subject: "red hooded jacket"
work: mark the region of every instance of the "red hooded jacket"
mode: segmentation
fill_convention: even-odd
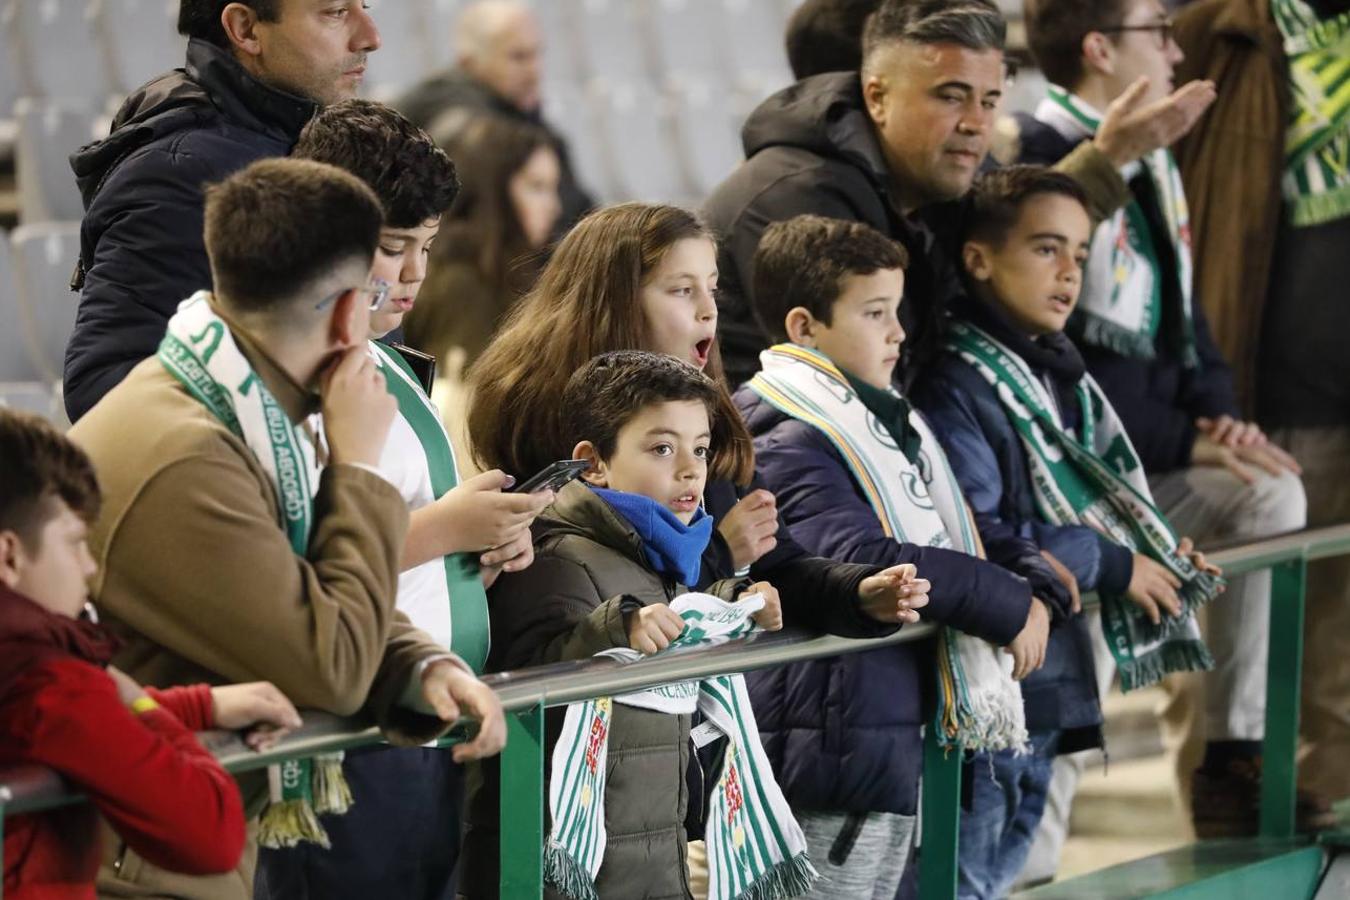
[[[58,772],[93,802],[40,813],[19,815],[4,821],[3,882],[5,900],[92,900],[101,853],[97,837],[97,816],[101,813],[135,852],[157,866],[189,874],[228,872],[238,864],[246,836],[241,799],[234,781],[196,741],[191,731],[211,728],[212,703],[207,685],[147,692],[163,706],[136,714],[120,700],[116,685],[104,670],[115,648],[114,639],[98,625],[53,614],[27,598],[0,586],[0,768],[23,764],[43,765]]]

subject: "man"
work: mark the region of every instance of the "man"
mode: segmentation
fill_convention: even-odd
[[[1196,291],[1199,302],[1211,316],[1218,345],[1234,365],[1239,397],[1274,440],[1299,459],[1308,500],[1308,525],[1318,527],[1350,519],[1350,356],[1342,345],[1350,320],[1341,297],[1350,275],[1350,172],[1344,165],[1350,140],[1350,105],[1325,77],[1343,71],[1347,63],[1345,36],[1350,29],[1350,2],[1339,0],[1200,0],[1179,13],[1176,35],[1187,57],[1177,70],[1183,76],[1215,77],[1221,98],[1205,121],[1183,142],[1178,153],[1196,237]],[[1308,573],[1300,786],[1328,800],[1350,796],[1350,703],[1350,557],[1313,562]]]
[[[185,67],[164,74],[131,95],[115,116],[111,134],[70,157],[84,200],[80,261],[72,286],[81,293],[75,327],[66,351],[64,389],[68,417],[76,422],[141,360],[152,355],[177,304],[197,290],[211,288],[209,267],[202,244],[202,185],[219,180],[258,158],[287,155],[301,128],[319,105],[354,96],[362,80],[367,54],[380,48],[380,37],[361,0],[181,0],[178,28],[189,40]]]
[[[1144,467],[1156,504],[1177,530],[1201,541],[1256,537],[1302,528],[1307,507],[1296,463],[1251,424],[1241,422],[1230,370],[1212,339],[1204,311],[1192,304],[1190,232],[1184,193],[1172,155],[1164,147],[1126,169],[1133,200],[1095,228],[1080,299],[1067,329],[1081,350],[1089,370],[1119,414]],[[1178,679],[1172,690],[1204,695],[1204,702],[1179,702],[1172,720],[1175,744],[1194,737],[1178,758],[1178,773],[1197,833],[1204,838],[1255,835],[1257,824],[1270,592],[1269,572],[1234,578],[1222,600],[1209,608],[1206,638],[1217,665],[1208,676]],[[1148,100],[1166,95],[1183,54],[1171,38],[1171,23],[1159,0],[1038,0],[1027,7],[1028,44],[1052,87],[1033,115],[1018,114],[1022,162],[1053,164],[1092,136],[1103,110],[1141,76],[1149,78]],[[1069,800],[1085,760],[1077,758],[1059,762],[1035,860],[1050,872],[1067,828]],[[1099,640],[1095,651],[1102,690],[1108,689],[1114,669],[1108,648]],[[1310,826],[1328,813],[1305,804],[1300,807],[1301,822]],[[1192,716],[1192,705],[1203,708],[1203,717]]]
[[[554,231],[562,235],[595,203],[572,172],[565,139],[541,119],[541,89],[543,38],[534,12],[521,0],[481,0],[466,7],[457,21],[455,34],[456,66],[431,76],[393,104],[415,124],[426,130],[443,143],[476,114],[489,113],[526,121],[545,128],[551,136],[562,165],[559,193],[564,209]]]
[[[106,504],[90,541],[103,574],[93,588],[101,608],[126,643],[116,662],[138,681],[154,685],[269,679],[299,706],[350,715],[365,707],[392,740],[418,744],[438,735],[462,708],[483,721],[479,737],[454,751],[457,761],[497,752],[505,739],[500,704],[457,658],[395,611],[397,576],[409,518],[406,502],[377,469],[396,405],[367,349],[371,313],[386,301],[389,287],[370,278],[382,222],[380,202],[359,179],[333,167],[307,160],[261,160],[206,191],[205,238],[215,292],[199,291],[171,319],[157,356],[144,361],[70,431],[103,476]],[[252,840],[238,871],[211,879],[184,879],[158,869],[114,843],[105,859],[99,889],[114,896],[250,897],[257,843]],[[247,811],[255,816],[266,793],[264,779],[241,780]]]
[[[907,357],[898,372],[909,379],[932,353],[942,310],[959,290],[955,239],[966,204],[960,202],[985,157],[1005,79],[1004,20],[992,0],[886,0],[867,22],[861,72],[827,74],[808,78],[767,99],[751,116],[742,133],[748,159],[716,190],[704,208],[711,226],[720,236],[720,339],[729,378],[738,384],[758,370],[758,353],[768,345],[749,303],[753,255],[766,224],[807,212],[866,223],[906,246],[913,264],[907,274]],[[1128,196],[1116,169],[1148,151],[1172,142],[1212,100],[1212,86],[1198,82],[1157,103],[1144,104],[1137,88],[1114,104],[1097,136],[1060,164],[1088,189],[1099,217],[1118,207]]]

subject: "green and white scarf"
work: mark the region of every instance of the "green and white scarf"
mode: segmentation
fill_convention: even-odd
[[[239,349],[225,322],[210,308],[211,293],[202,290],[180,304],[157,351],[160,362],[202,404],[248,446],[269,477],[276,492],[282,526],[296,555],[307,554],[313,514],[313,500],[321,472],[317,451],[307,431],[294,424]],[[315,812],[344,813],[352,799],[341,773],[342,753],[288,761],[268,769],[271,802],[263,814],[259,834],[260,844],[270,847],[290,846],[309,840],[328,848],[328,837],[316,817]]]
[[[404,359],[395,351],[371,341],[371,353],[385,373],[388,390],[398,401],[399,413],[393,424],[378,468],[394,485],[413,510],[438,500],[457,484],[458,474],[452,446],[438,413]],[[397,604],[412,622],[465,661],[477,673],[481,673],[489,651],[488,606],[476,556],[470,553],[457,553],[426,562],[399,575]]]
[[[1054,400],[1023,359],[987,333],[968,322],[951,322],[947,348],[973,367],[995,390],[1026,450],[1037,507],[1044,519],[1054,525],[1086,524],[1120,544],[1143,553],[1169,569],[1181,582],[1182,614],[1176,617],[1164,616],[1160,625],[1154,626],[1138,606],[1122,596],[1103,595],[1101,609],[1104,630],[1126,691],[1147,685],[1174,671],[1210,670],[1214,663],[1200,636],[1193,612],[1218,594],[1223,581],[1196,568],[1189,559],[1176,555],[1177,539],[1165,517],[1154,506],[1142,466],[1113,408],[1091,376],[1085,374],[1075,388],[1082,418],[1081,439],[1064,430]]]
[[[1093,235],[1073,326],[1075,338],[1135,359],[1152,359],[1155,355],[1155,340],[1164,317],[1161,268],[1147,216],[1137,200],[1133,200],[1098,225]],[[1168,228],[1167,237],[1175,251],[1176,274],[1182,298],[1180,355],[1185,365],[1194,366],[1198,361],[1195,345],[1192,305],[1193,267],[1189,213],[1179,170],[1169,149],[1161,148],[1126,167],[1122,174],[1128,179],[1138,174],[1140,165],[1150,179]],[[1100,126],[1101,114],[1082,99],[1053,84],[1035,111],[1035,117],[1070,140],[1091,138]]]
[[[614,703],[671,714],[699,713],[727,738],[728,744],[709,810],[706,832],[710,900],[770,900],[804,895],[818,876],[807,857],[805,838],[777,784],[762,746],[743,677],[739,674],[662,686],[637,693],[568,705],[561,734],[554,748],[548,800],[552,826],[545,852],[545,879],[550,885],[574,900],[598,900],[595,882],[606,850],[605,805],[608,741]],[[746,634],[755,626],[750,617],[764,606],[762,597],[748,597],[730,604],[708,594],[688,593],[674,599],[669,606],[686,621],[685,627],[669,649],[714,645]],[[626,661],[641,658],[639,652],[620,648],[600,654]]]
[[[783,343],[760,354],[762,370],[749,382],[749,387],[776,409],[819,430],[838,451],[875,512],[886,535],[898,541],[958,550],[973,556],[984,556],[975,524],[946,455],[921,416],[912,410],[908,422],[921,438],[918,463],[911,462],[884,425],[865,406],[830,359],[809,348]],[[952,628],[944,628],[938,646],[940,696],[937,717],[938,736],[943,745],[986,751],[1022,748],[1028,739],[1020,689],[1012,677],[1012,658],[987,642]]]
[[[1271,12],[1283,38],[1283,47],[1289,66],[1291,105],[1285,143],[1285,171],[1281,184],[1289,221],[1297,227],[1320,224],[1350,215],[1350,11],[1322,21],[1304,0],[1271,0]]]

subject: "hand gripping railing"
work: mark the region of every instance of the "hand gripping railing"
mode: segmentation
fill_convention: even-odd
[[[715,647],[672,652],[628,663],[605,659],[578,661],[486,676],[508,714],[509,741],[503,753],[501,807],[501,885],[503,898],[540,897],[543,877],[542,850],[544,840],[543,709],[576,701],[634,691],[660,684],[764,668],[804,660],[857,652],[925,638],[936,632],[932,624],[918,624],[880,639],[852,640],[788,628],[776,633],[760,633]],[[1231,576],[1269,568],[1273,570],[1260,830],[1265,837],[1288,837],[1294,833],[1295,784],[1306,565],[1311,560],[1350,553],[1350,523],[1266,538],[1212,551],[1208,557]],[[925,744],[920,897],[942,900],[955,896],[961,765],[960,753],[943,753],[930,734]],[[379,732],[362,720],[308,712],[304,727],[265,753],[252,753],[234,733],[212,732],[200,736],[230,772],[246,771],[287,759],[379,743]],[[34,765],[0,770],[0,828],[4,816],[46,809],[83,800],[51,771]]]

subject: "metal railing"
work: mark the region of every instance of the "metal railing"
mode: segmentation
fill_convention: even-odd
[[[583,660],[485,676],[508,714],[509,739],[500,763],[513,777],[502,780],[501,811],[502,898],[539,897],[543,880],[542,850],[544,845],[543,714],[545,708],[677,682],[868,650],[932,636],[937,626],[923,622],[880,639],[846,639],[790,628],[774,633],[759,633],[715,647],[675,651],[626,663],[610,659]],[[1294,834],[1295,785],[1306,566],[1312,560],[1350,553],[1350,523],[1266,538],[1211,551],[1208,557],[1231,576],[1272,568],[1272,591],[1260,832],[1263,837],[1288,837]],[[961,766],[961,753],[943,751],[931,736],[925,740],[920,897],[933,900],[955,896]],[[264,753],[254,753],[233,733],[207,732],[200,737],[231,773],[256,769],[283,760],[380,743],[379,731],[363,720],[309,712],[304,727]],[[38,766],[0,769],[0,830],[5,816],[47,809],[84,800],[54,773]]]

